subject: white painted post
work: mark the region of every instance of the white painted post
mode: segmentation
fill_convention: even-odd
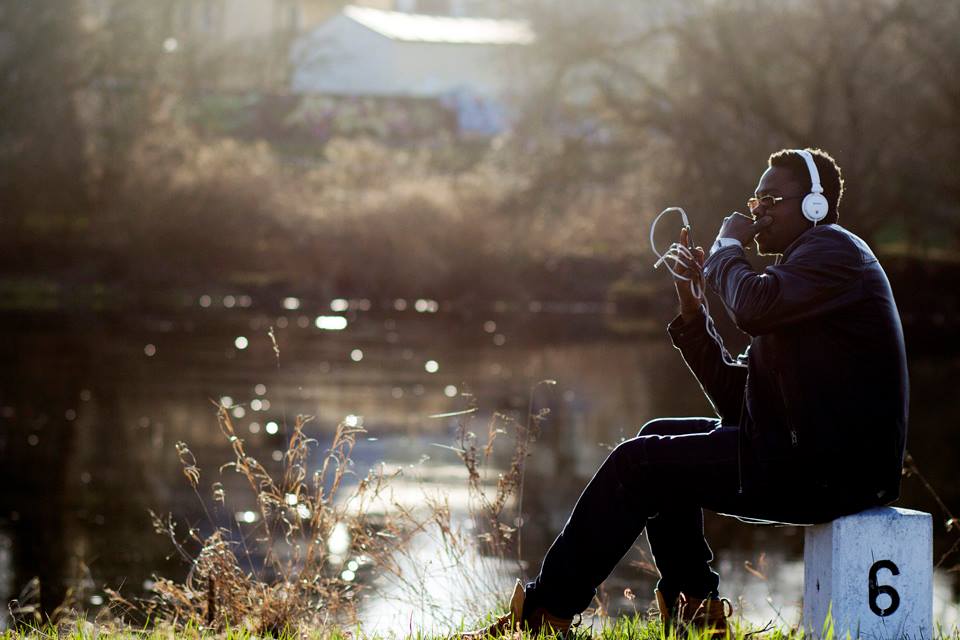
[[[834,638],[841,640],[847,637],[880,640],[908,637],[917,640],[931,640],[933,631],[932,620],[932,518],[930,514],[901,508],[879,507],[807,528],[805,533],[803,622],[806,633],[816,638],[826,637],[825,622],[830,614]]]

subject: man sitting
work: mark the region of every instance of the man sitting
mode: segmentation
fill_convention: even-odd
[[[655,419],[614,449],[585,488],[564,527],[545,556],[538,576],[524,587],[519,582],[508,614],[477,634],[505,634],[516,628],[566,630],[644,529],[661,576],[655,593],[664,624],[679,622],[718,632],[726,631],[729,604],[718,595],[719,575],[711,569],[712,553],[704,537],[702,509],[748,519],[792,523],[820,523],[897,499],[907,430],[908,379],[901,323],[886,275],[867,243],[837,224],[843,182],[836,162],[821,149],[774,152],[749,204],[751,218],[735,212],[725,219],[707,259],[699,247],[693,251],[695,262],[679,268],[680,275],[699,277],[720,297],[738,328],[752,337],[746,353],[734,362],[707,330],[702,304],[685,281],[676,281],[681,313],[668,325],[669,334],[720,417]],[[760,254],[778,254],[778,263],[757,273],[745,257],[745,245],[754,238]]]

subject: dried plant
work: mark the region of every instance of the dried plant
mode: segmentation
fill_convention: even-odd
[[[534,411],[534,400],[537,389],[542,385],[556,385],[555,380],[541,380],[533,386],[530,392],[528,411],[525,422],[519,421],[516,417],[496,411],[488,422],[486,442],[479,449],[477,435],[469,429],[470,421],[477,407],[472,397],[469,409],[462,414],[466,417],[459,422],[456,437],[458,446],[456,450],[467,470],[471,490],[476,502],[474,515],[484,521],[487,530],[480,537],[488,545],[488,551],[497,556],[506,557],[508,549],[514,539],[518,566],[522,550],[520,532],[522,525],[522,505],[525,462],[540,432],[541,424],[549,415],[549,408],[544,408]],[[497,436],[511,432],[515,435],[508,469],[498,475],[493,495],[489,496],[484,484],[484,470],[490,467],[490,461]],[[511,499],[516,499],[516,517],[513,525],[503,520],[505,507]]]
[[[406,539],[412,527],[400,525],[400,519],[369,515],[368,505],[380,495],[386,485],[382,471],[373,470],[349,488],[345,479],[351,472],[350,458],[358,435],[365,432],[362,427],[339,423],[319,470],[311,475],[308,470],[308,453],[317,443],[304,433],[310,417],[298,416],[292,428],[279,473],[274,475],[246,451],[244,440],[237,435],[227,407],[218,404],[217,415],[220,428],[232,448],[234,460],[220,468],[221,473],[230,469],[244,477],[258,509],[252,534],[217,525],[201,493],[201,471],[187,444],[177,443],[176,448],[186,478],[203,505],[212,530],[205,534],[192,527],[182,538],[171,515],[163,518],[151,513],[155,530],[169,537],[175,549],[189,564],[189,573],[183,583],[157,577],[151,598],[134,603],[110,591],[114,611],[146,613],[154,623],[167,623],[179,629],[189,626],[210,632],[239,627],[257,634],[275,636],[355,623],[358,591],[363,587],[353,571],[347,572],[348,562],[356,563],[357,571],[391,565],[390,557]],[[210,485],[214,502],[224,506],[228,497],[221,481]]]

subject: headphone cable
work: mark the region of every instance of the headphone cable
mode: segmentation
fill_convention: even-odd
[[[703,274],[696,260],[691,247],[684,246],[678,242],[673,242],[662,255],[658,250],[654,240],[656,226],[664,215],[673,212],[679,213],[686,229],[691,229],[688,216],[682,207],[672,206],[663,210],[656,216],[651,224],[649,237],[652,251],[657,258],[654,264],[654,270],[664,265],[675,279],[688,282],[692,295],[700,301],[700,307],[705,319],[705,330],[718,346],[724,363],[731,366],[746,367],[747,365],[739,359],[732,356],[726,348],[710,314]],[[686,269],[690,276],[681,274],[675,269],[681,265]]]

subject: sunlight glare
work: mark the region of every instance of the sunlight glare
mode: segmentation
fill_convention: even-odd
[[[338,522],[334,527],[328,539],[327,544],[329,552],[334,555],[342,556],[349,549],[350,541],[350,537],[349,532],[346,526],[343,522]]]
[[[345,329],[348,325],[347,319],[341,316],[317,316],[315,320],[315,325],[318,329],[336,331]]]

